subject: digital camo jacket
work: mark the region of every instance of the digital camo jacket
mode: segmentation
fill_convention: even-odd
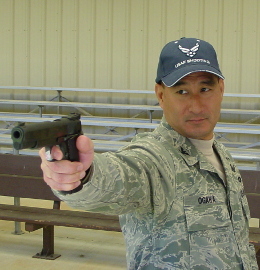
[[[138,135],[135,140],[123,149],[115,153],[96,154],[94,160],[90,179],[79,192],[69,195],[55,194],[74,208],[119,215],[123,233],[126,240],[128,269],[132,270],[143,269],[160,269],[229,270],[257,270],[254,248],[249,245],[248,234],[248,221],[250,217],[247,200],[244,194],[242,179],[231,157],[222,144],[215,141],[214,146],[220,157],[225,170],[227,185],[224,184],[213,167],[201,153],[196,150],[189,140],[175,132],[164,120],[155,131]]]

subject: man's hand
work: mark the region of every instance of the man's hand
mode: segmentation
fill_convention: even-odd
[[[69,191],[74,189],[81,184],[80,180],[85,176],[86,171],[91,165],[93,161],[94,155],[94,146],[92,141],[87,137],[82,135],[77,138],[76,145],[79,152],[79,156],[80,162],[73,162],[66,160],[62,160],[63,155],[61,150],[58,147],[54,146],[51,151],[52,158],[56,160],[51,162],[46,160],[45,148],[43,148],[38,152],[42,160],[41,167],[43,174],[44,181],[53,189],[63,191]]]

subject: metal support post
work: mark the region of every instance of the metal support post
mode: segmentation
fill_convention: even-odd
[[[23,233],[21,229],[21,222],[14,221],[16,222],[14,222],[15,228],[13,234],[18,235],[24,234]],[[20,206],[20,198],[16,197],[14,197],[14,205],[19,206]],[[17,150],[13,148],[13,154],[15,155],[19,155],[19,150]]]
[[[61,96],[62,90],[57,90],[58,95],[57,98],[58,102],[62,102],[62,94]],[[60,106],[58,106],[57,109],[57,114],[60,114]]]
[[[24,233],[21,229],[21,222],[14,221],[16,222],[14,222],[15,228],[15,229],[13,233],[13,234],[18,235],[20,235]],[[18,197],[14,197],[14,205],[16,206],[20,206],[20,198]]]

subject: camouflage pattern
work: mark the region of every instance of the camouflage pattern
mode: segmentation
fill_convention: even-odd
[[[96,154],[95,157],[89,182],[85,183],[82,191],[69,195],[63,195],[59,192],[55,192],[60,198],[75,208],[110,214],[118,214],[126,241],[128,269],[132,270],[143,269],[160,269],[229,270],[257,270],[254,248],[249,245],[248,232],[248,223],[250,216],[247,200],[244,194],[242,179],[230,155],[221,143],[214,141],[214,146],[222,161],[225,170],[227,185],[221,179],[212,165],[193,145],[188,139],[175,132],[163,119],[156,131],[139,135],[126,147],[115,153]]]

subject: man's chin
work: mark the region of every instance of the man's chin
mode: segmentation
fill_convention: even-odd
[[[209,140],[213,138],[213,132],[211,131],[204,131],[200,129],[201,130],[195,130],[191,132],[187,132],[186,138],[187,137],[192,139],[205,140]]]

